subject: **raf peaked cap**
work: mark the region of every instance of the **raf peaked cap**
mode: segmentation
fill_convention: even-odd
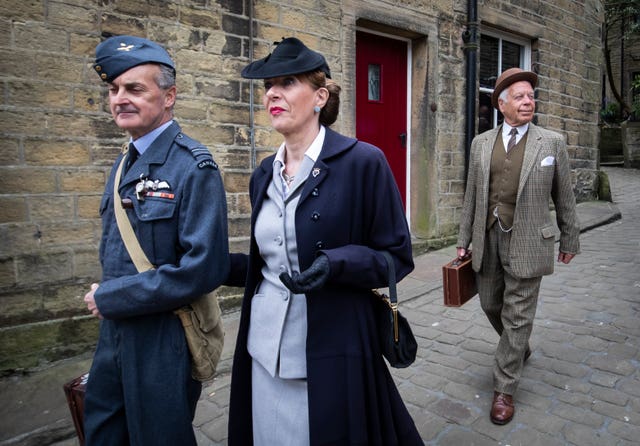
[[[499,108],[498,101],[500,93],[514,83],[521,81],[527,81],[531,84],[532,88],[536,88],[538,76],[533,72],[523,70],[519,68],[509,68],[502,73],[498,78],[491,98],[493,106],[497,109]]]
[[[174,63],[165,49],[158,44],[149,40],[143,38],[132,36],[114,36],[100,43],[96,48],[96,59],[93,67],[104,82],[111,82],[121,74],[133,67],[143,64],[150,63],[156,63],[168,66],[175,71]]]
[[[330,69],[323,55],[308,48],[297,38],[289,37],[276,44],[277,45],[273,52],[264,58],[251,63],[244,68],[241,73],[242,77],[250,79],[267,79],[271,78],[298,74],[320,70],[324,72],[327,78],[331,78]]]

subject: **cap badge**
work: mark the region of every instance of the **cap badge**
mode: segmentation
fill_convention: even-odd
[[[127,52],[134,48],[134,45],[132,44],[128,45],[125,43],[120,43],[120,47],[116,49],[119,51],[127,51]]]

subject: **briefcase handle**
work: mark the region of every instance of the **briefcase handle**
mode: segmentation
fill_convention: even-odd
[[[450,264],[453,266],[459,266],[462,262],[466,261],[470,258],[471,258],[472,251],[471,250],[467,250],[465,256],[461,258],[457,258]]]

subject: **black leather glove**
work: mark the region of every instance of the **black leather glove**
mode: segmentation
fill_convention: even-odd
[[[328,280],[330,273],[330,266],[328,257],[322,254],[317,257],[309,268],[300,273],[294,271],[291,276],[285,271],[278,276],[284,285],[295,294],[301,294],[320,289]]]

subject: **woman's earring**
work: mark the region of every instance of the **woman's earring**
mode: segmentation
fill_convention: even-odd
[[[320,107],[316,105],[313,109],[315,113],[319,113],[321,110],[321,108]]]

